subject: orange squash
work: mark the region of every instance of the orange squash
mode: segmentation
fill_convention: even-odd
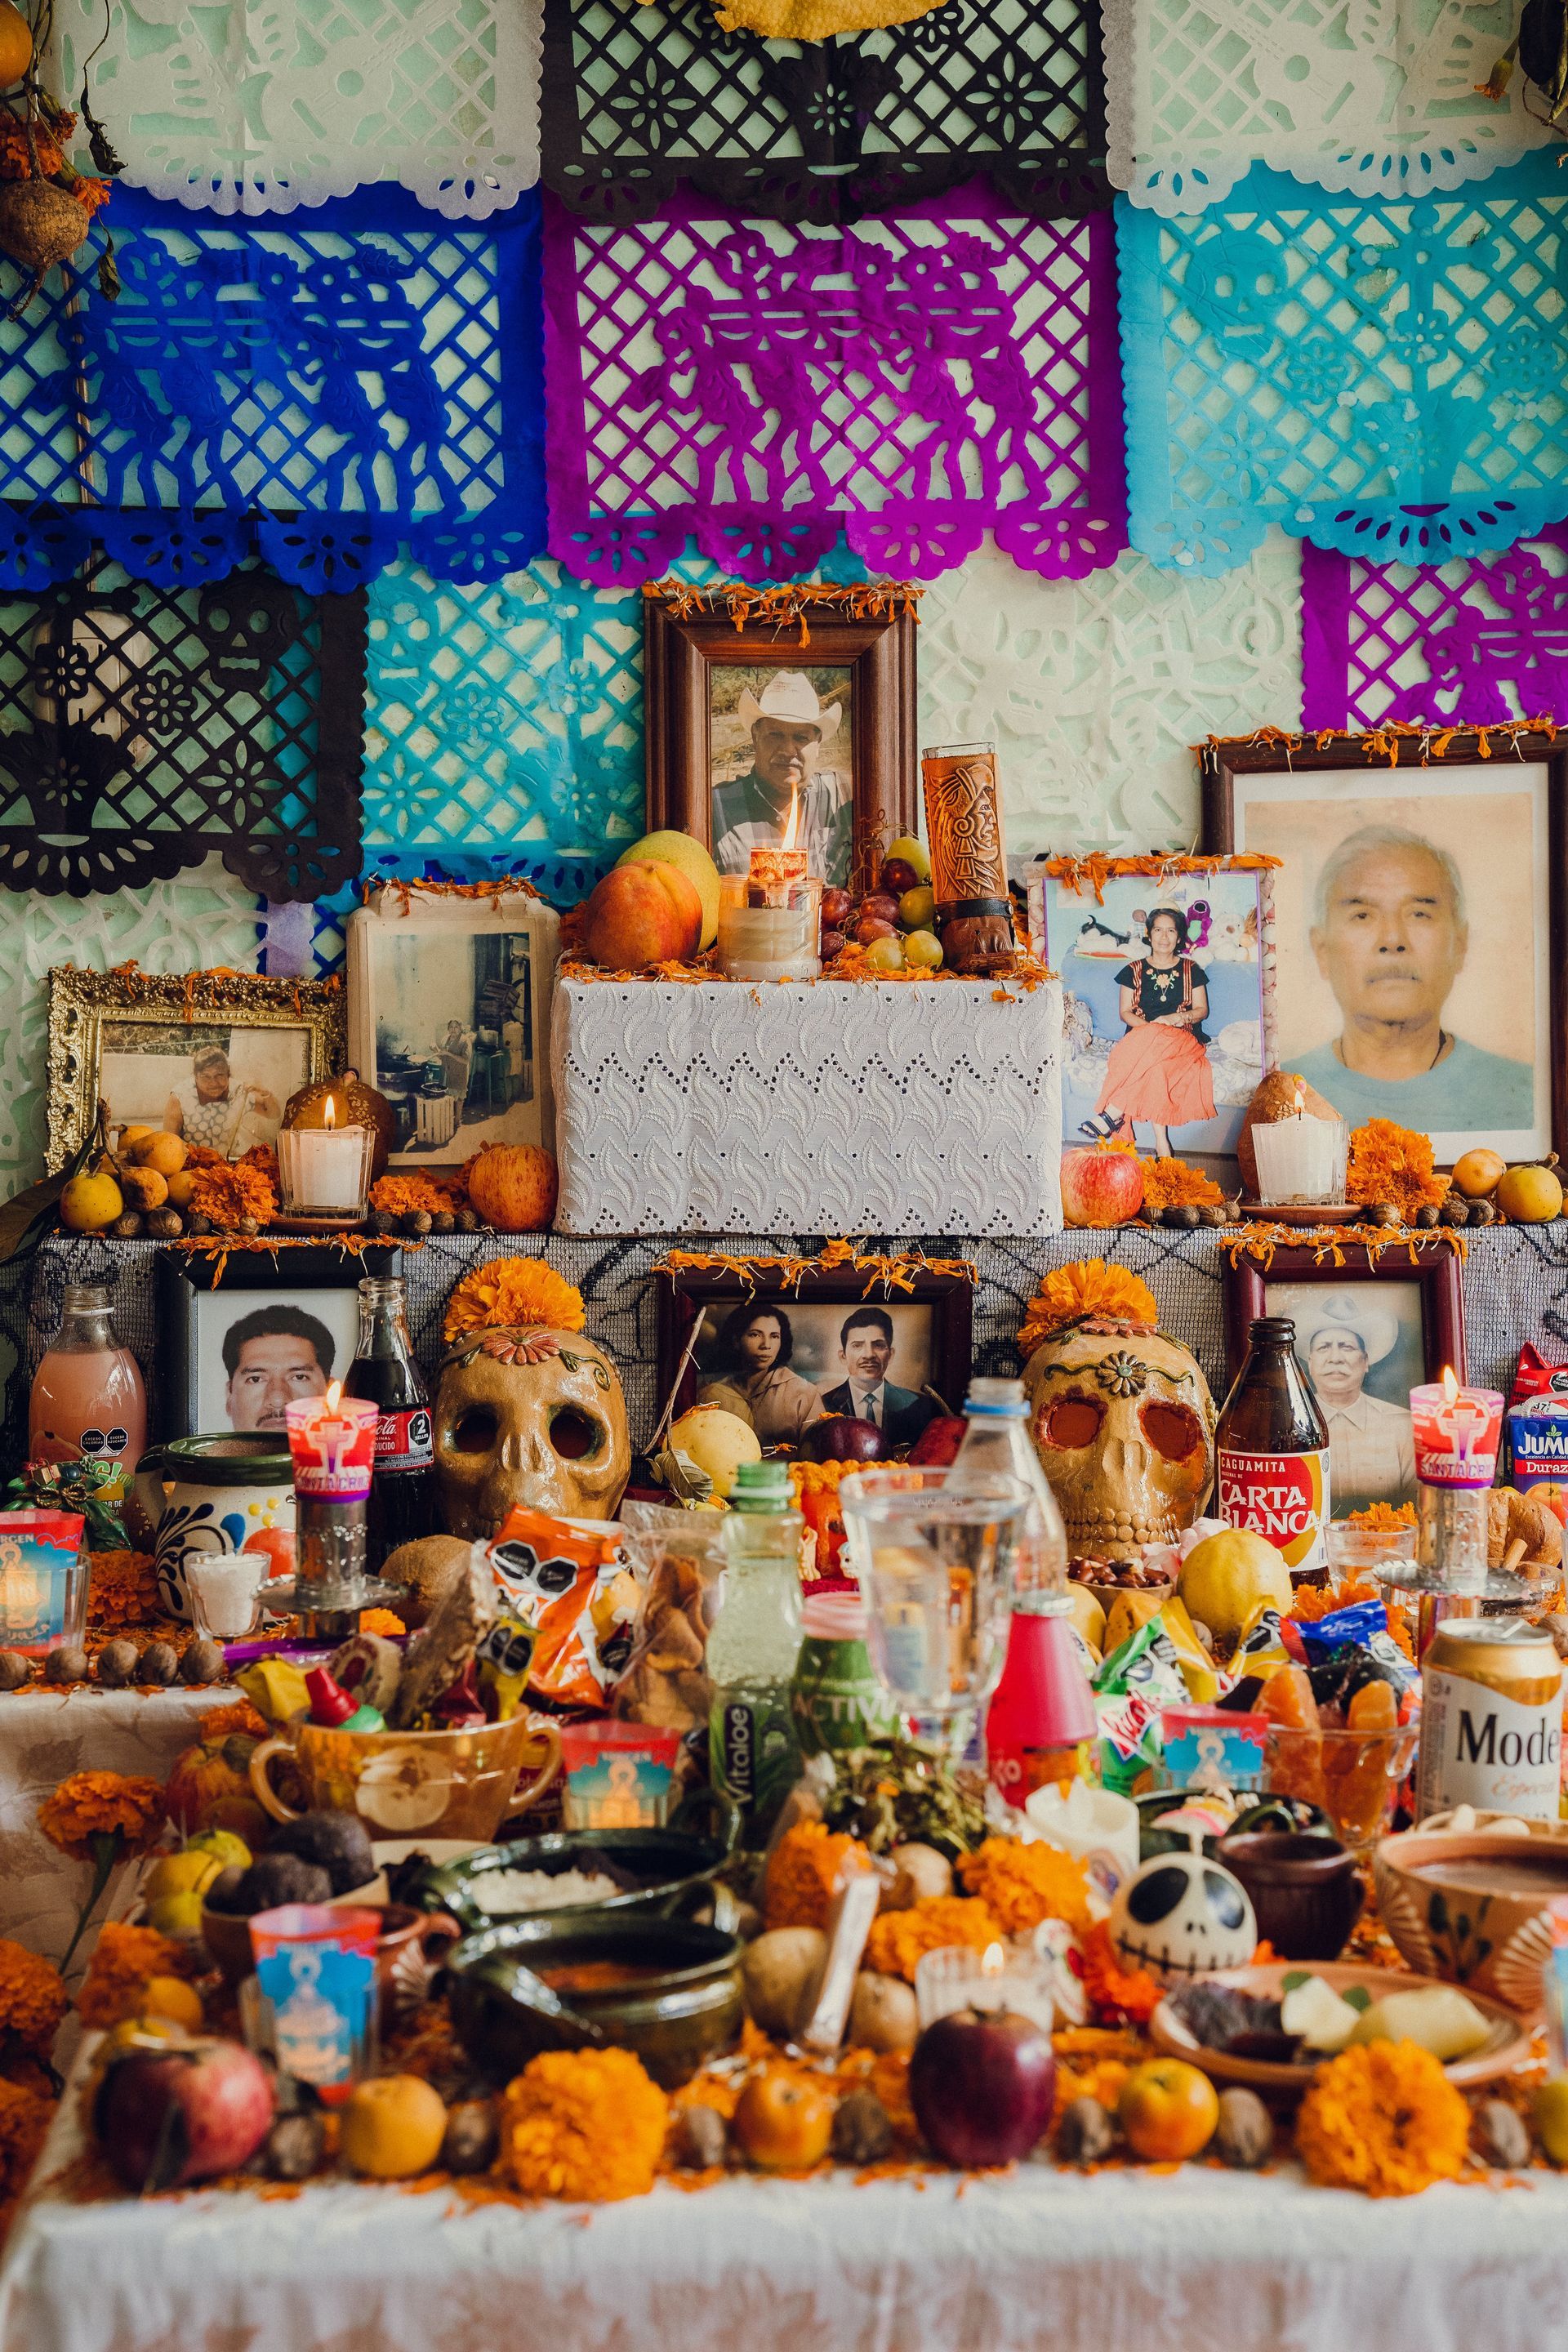
[[[187,1837],[202,1830],[217,1828],[234,1831],[256,1853],[267,1845],[273,1825],[254,1795],[249,1777],[249,1759],[258,1742],[253,1736],[236,1732],[218,1739],[195,1744],[177,1756],[165,1786],[165,1798],[171,1820]]]
[[[464,1168],[463,1180],[473,1209],[495,1230],[506,1233],[531,1232],[548,1228],[554,1213],[558,1185],[556,1163],[553,1155],[540,1146],[486,1145]]]
[[[0,89],[8,89],[22,79],[32,59],[34,44],[31,30],[26,18],[10,0],[0,0]]]

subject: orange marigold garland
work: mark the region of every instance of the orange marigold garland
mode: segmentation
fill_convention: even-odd
[[[929,1951],[951,1946],[981,1950],[1002,1940],[1004,1931],[986,1904],[978,1898],[935,1896],[923,1898],[906,1909],[881,1913],[874,1919],[866,1948],[865,1967],[873,1972],[899,1977],[912,1985],[919,1960]]]
[[[830,1833],[820,1820],[797,1822],[780,1838],[769,1858],[764,1881],[763,1907],[767,1927],[825,1927],[830,1905],[842,1877],[869,1867],[868,1850],[847,1833]]]
[[[69,2008],[69,2000],[59,1974],[50,1962],[15,1941],[0,1938],[0,2035],[5,2036],[8,2052],[16,2046],[39,2061],[47,2061],[58,2027]]]
[[[146,1984],[156,1976],[191,1977],[196,1971],[188,1948],[144,1927],[111,1921],[103,1926],[75,2003],[85,2027],[104,2030],[137,2014]]]
[[[210,1709],[197,1720],[197,1739],[208,1744],[220,1742],[235,1734],[259,1739],[270,1737],[276,1727],[266,1719],[247,1697]],[[377,1630],[369,1627],[362,1617],[362,1630]]]
[[[1297,2149],[1312,2179],[1322,2186],[1359,2189],[1373,2197],[1415,2195],[1438,2179],[1457,2178],[1465,2162],[1470,2118],[1465,2099],[1447,2078],[1438,2059],[1412,2042],[1374,2042],[1345,2051],[1319,2069],[1302,2103],[1296,2128]]]
[[[92,1883],[59,1969],[65,1973],[89,1917],[117,1862],[142,1854],[155,1840],[167,1816],[162,1786],[149,1778],[89,1770],[68,1776],[40,1804],[37,1819],[41,1832],[67,1856],[93,1864]]]
[[[1379,1499],[1362,1508],[1346,1513],[1343,1523],[1345,1527],[1370,1533],[1394,1533],[1405,1528],[1414,1528],[1416,1519],[1415,1504],[1408,1502],[1396,1507]]]
[[[1223,1206],[1225,1196],[1219,1185],[1207,1174],[1175,1158],[1140,1159],[1144,1181],[1143,1212],[1152,1218],[1169,1206]]]
[[[192,1214],[202,1216],[220,1231],[237,1231],[249,1222],[263,1225],[277,1214],[279,1201],[276,1186],[261,1168],[241,1162],[198,1166],[193,1176],[189,1206]]]
[[[1158,1307],[1152,1292],[1140,1277],[1121,1266],[1098,1259],[1073,1261],[1045,1276],[1026,1310],[1017,1342],[1020,1357],[1026,1360],[1039,1345],[1074,1325],[1096,1317],[1154,1328],[1158,1321]]]
[[[418,1171],[411,1175],[383,1175],[371,1188],[368,1203],[374,1211],[395,1215],[423,1212],[435,1215],[451,1213],[463,1204],[466,1196],[458,1180],[438,1180]]]
[[[502,2166],[516,2187],[528,2195],[598,2202],[617,2200],[646,2194],[654,2185],[669,2117],[669,2101],[630,2051],[615,2049],[547,2052],[536,2056],[504,2092],[500,2129]]]
[[[1436,1174],[1434,1149],[1430,1138],[1384,1118],[1373,1118],[1350,1132],[1345,1195],[1352,1203],[1365,1204],[1392,1202],[1399,1208],[1404,1223],[1411,1224],[1421,1207],[1440,1204],[1448,1191],[1448,1179]]]
[[[1027,1934],[1047,1918],[1064,1920],[1080,1936],[1090,1925],[1088,1870],[1083,1864],[1041,1843],[1027,1843],[1002,1836],[991,1836],[957,1864],[957,1874],[969,1894],[981,1899],[1006,1936]]]
[[[443,1323],[443,1339],[449,1344],[465,1334],[494,1328],[539,1328],[580,1332],[585,1328],[585,1309],[581,1292],[540,1258],[515,1256],[498,1260],[471,1271],[455,1286],[448,1298]]]

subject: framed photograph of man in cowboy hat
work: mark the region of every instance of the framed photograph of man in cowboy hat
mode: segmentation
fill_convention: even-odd
[[[1267,1269],[1247,1257],[1226,1274],[1227,1352],[1232,1378],[1245,1355],[1249,1325],[1255,1316],[1288,1317],[1294,1322],[1296,1349],[1329,1428],[1331,1506],[1335,1517],[1382,1501],[1396,1507],[1416,1499],[1410,1390],[1451,1367],[1461,1381],[1466,1375],[1462,1295],[1458,1261],[1445,1245],[1418,1250],[1414,1267],[1405,1248],[1378,1261],[1347,1249],[1343,1265],[1318,1263],[1310,1250],[1277,1250]]]
[[[867,614],[852,594],[813,599],[806,618],[733,618],[721,593],[665,588],[648,593],[645,613],[649,827],[684,830],[707,844],[721,872],[745,873],[752,848],[792,845],[806,850],[808,870],[829,887],[847,886],[861,843],[918,829],[913,598]]]

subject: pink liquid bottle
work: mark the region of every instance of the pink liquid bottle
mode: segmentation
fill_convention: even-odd
[[[102,1489],[106,1501],[121,1501],[147,1442],[146,1398],[142,1378],[135,1358],[115,1334],[107,1289],[99,1286],[66,1286],[61,1327],[41,1360],[31,1385],[27,1456],[31,1461],[65,1462],[83,1457],[119,1464],[123,1475]]]
[[[1068,1616],[1067,1543],[1060,1514],[1027,1432],[1027,1406],[1020,1381],[983,1378],[973,1381],[964,1410],[968,1426],[954,1468],[999,1472],[1021,1480],[1036,1498],[1017,1543],[1011,1623],[1005,1667],[986,1716],[984,1738],[987,1775],[1005,1801],[1021,1809],[1036,1788],[1049,1784],[1064,1787],[1076,1778],[1098,1780],[1098,1727],[1092,1696]]]

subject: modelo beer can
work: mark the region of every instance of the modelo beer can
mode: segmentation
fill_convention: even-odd
[[[1563,1706],[1563,1668],[1551,1638],[1522,1620],[1463,1618],[1440,1623],[1425,1657],[1415,1821],[1467,1802],[1476,1809],[1554,1822],[1558,1817]]]

